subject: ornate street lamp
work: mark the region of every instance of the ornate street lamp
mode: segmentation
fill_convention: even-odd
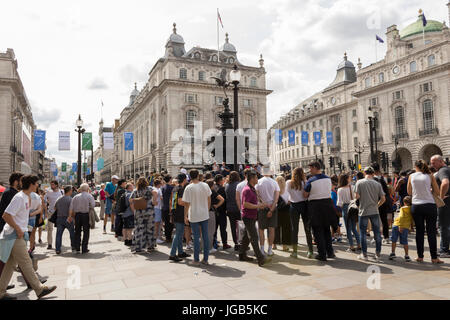
[[[230,73],[230,78],[231,82],[233,85],[234,111],[233,109],[234,119],[234,133],[235,131],[234,140],[234,161],[233,163],[234,167],[234,171],[239,172],[239,168],[237,158],[237,138],[236,133],[238,132],[239,126],[238,100],[238,89],[239,91],[238,85],[240,81],[241,77],[241,73],[238,69],[236,64],[235,64],[232,71]]]
[[[359,169],[359,168],[361,164],[361,154],[365,151],[364,146],[363,147],[359,141],[358,143],[358,147],[355,147],[355,151],[358,155],[358,171]]]
[[[368,113],[368,117],[370,144],[370,154],[371,162],[377,162],[374,147],[374,132],[375,120],[374,113],[371,107],[369,107]]]
[[[79,117],[76,121],[76,125],[78,129],[75,129],[76,132],[78,132],[78,152],[77,171],[77,184],[79,188],[81,184],[81,139],[81,135],[86,131],[84,130],[86,129],[82,128],[83,124],[83,122],[80,114]]]

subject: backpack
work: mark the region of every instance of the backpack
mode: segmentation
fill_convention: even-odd
[[[118,211],[118,213],[122,213],[126,211],[126,210],[129,205],[129,203],[127,207],[127,204],[126,199],[127,193],[123,193],[125,194],[122,194],[119,200]]]
[[[121,201],[123,199],[125,205],[125,209],[122,214],[122,217],[125,218],[126,218],[133,215],[133,211],[131,209],[129,200],[131,196],[132,193],[131,192],[127,192],[121,197]]]

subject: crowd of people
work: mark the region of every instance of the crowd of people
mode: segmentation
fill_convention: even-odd
[[[449,258],[450,224],[450,169],[439,155],[431,157],[431,166],[421,160],[415,162],[414,170],[395,172],[392,177],[382,173],[378,164],[374,163],[360,171],[327,176],[319,162],[311,162],[307,169],[299,167],[276,176],[270,169],[259,164],[236,171],[214,164],[209,171],[202,173],[195,169],[188,171],[183,166],[175,177],[165,173],[154,173],[148,178],[140,177],[137,181],[122,179],[115,175],[99,190],[100,218],[96,217],[94,200],[88,184],[83,184],[77,190],[71,186],[60,187],[55,180],[46,192],[41,189],[37,177],[11,174],[10,187],[3,193],[0,203],[1,222],[0,247],[0,299],[14,298],[5,293],[17,264],[29,288],[33,288],[39,299],[57,288],[44,286],[35,271],[37,267],[33,255],[37,230],[39,235],[38,243],[42,243],[40,228],[45,224],[47,235],[47,249],[53,250],[53,225],[56,224],[55,254],[62,253],[62,236],[65,229],[69,230],[72,253],[88,254],[90,230],[99,219],[103,219],[103,233],[107,234],[108,221],[118,241],[122,241],[133,253],[152,252],[165,243],[170,246],[169,261],[180,262],[193,256],[192,265],[208,265],[210,256],[221,250],[231,250],[228,235],[230,229],[235,252],[240,261],[251,262],[255,259],[248,255],[250,243],[259,266],[263,266],[271,262],[275,250],[284,250],[294,259],[299,257],[299,225],[301,219],[306,239],[306,258],[319,260],[336,259],[335,246],[344,242],[342,230],[344,226],[348,247],[346,251],[357,254],[356,259],[369,260],[368,243],[375,245],[374,261],[381,262],[382,244],[390,245],[389,259],[394,261],[397,241],[404,247],[404,262],[409,262],[408,234],[414,231],[417,251],[417,262],[424,262],[424,239],[426,233],[432,264],[442,264],[441,258]],[[438,232],[441,238],[439,251],[437,243]]]

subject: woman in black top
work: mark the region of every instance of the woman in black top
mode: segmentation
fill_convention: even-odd
[[[226,200],[226,212],[228,217],[230,221],[231,232],[234,244],[235,244],[235,251],[239,251],[239,243],[237,233],[237,221],[241,219],[241,213],[236,202],[236,190],[237,186],[240,182],[240,176],[236,171],[232,171],[229,176],[229,183],[225,186]]]

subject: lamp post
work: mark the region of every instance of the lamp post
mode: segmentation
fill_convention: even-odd
[[[239,172],[237,157],[237,133],[239,128],[239,124],[238,101],[238,89],[239,91],[238,85],[240,81],[241,75],[240,71],[238,69],[236,64],[235,64],[232,71],[230,73],[230,79],[233,85],[233,98],[234,108],[233,112],[234,116],[233,124],[234,132],[234,159],[233,163],[234,167],[234,171]]]
[[[394,139],[395,153],[395,157],[392,163],[396,171],[398,171],[400,167],[398,152],[398,150],[397,150],[399,142],[398,143],[398,139],[397,135]]]
[[[370,154],[371,162],[376,162],[376,158],[374,147],[374,130],[375,120],[374,113],[371,107],[369,107],[368,114],[369,133],[370,143]]]
[[[321,157],[321,161],[322,169],[325,169],[324,157],[324,153],[323,155],[324,147],[322,142],[320,145]],[[331,168],[330,169],[331,171]]]
[[[86,130],[82,128],[83,124],[83,122],[81,118],[81,115],[79,115],[79,117],[76,121],[77,130],[76,128],[75,131],[78,132],[78,151],[77,170],[77,184],[79,188],[81,184],[81,140],[81,136],[85,131]]]
[[[363,147],[359,141],[358,146],[359,147],[355,147],[355,151],[358,155],[358,171],[361,164],[361,155],[364,151],[364,145]]]
[[[222,144],[223,151],[222,155],[225,162],[226,162],[226,133],[227,129],[232,129],[233,127],[231,120],[234,116],[229,107],[229,100],[230,99],[226,98],[223,101],[224,111],[218,115],[221,120],[221,126],[220,128],[222,132],[223,136],[223,146]],[[235,154],[236,156],[236,151]]]

